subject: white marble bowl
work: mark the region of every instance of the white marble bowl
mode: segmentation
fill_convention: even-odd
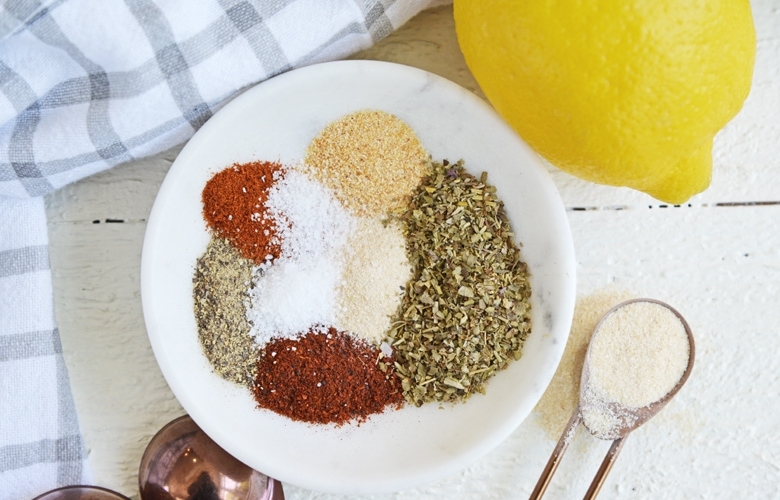
[[[459,86],[427,72],[395,64],[365,61],[343,61],[316,65],[286,73],[250,89],[214,115],[187,144],[171,168],[161,188],[150,217],[144,243],[142,263],[142,296],[145,319],[153,350],[164,376],[181,404],[202,429],[225,450],[252,467],[272,477],[304,488],[339,493],[374,493],[401,490],[441,478],[460,470],[498,445],[529,415],[553,376],[564,349],[572,319],[575,294],[575,264],[572,240],[565,211],[553,182],[537,156],[484,102]],[[257,407],[249,391],[215,376],[198,344],[192,299],[193,266],[210,239],[201,215],[200,192],[211,175],[232,163],[258,160],[299,161],[312,138],[328,123],[348,113],[367,108],[380,109],[397,115],[412,127],[434,159],[465,160],[466,167],[476,175],[485,170],[505,204],[531,274],[533,331],[525,345],[523,357],[489,381],[486,395],[476,395],[463,404],[410,407],[374,416],[361,425],[319,426],[296,422]]]

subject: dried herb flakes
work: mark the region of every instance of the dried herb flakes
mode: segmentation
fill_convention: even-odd
[[[530,287],[527,277],[527,266],[522,261],[506,214],[493,186],[488,185],[486,172],[478,179],[464,170],[462,161],[452,165],[446,161],[433,164],[433,174],[423,180],[406,210],[397,214],[404,226],[409,259],[413,269],[413,277],[408,284],[397,319],[389,333],[396,357],[395,366],[406,400],[418,406],[428,402],[462,402],[475,392],[484,393],[486,381],[511,360],[520,358],[524,341],[530,332]]]

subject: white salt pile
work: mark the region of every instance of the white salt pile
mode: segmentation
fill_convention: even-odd
[[[315,327],[332,326],[377,345],[385,339],[390,326],[390,319],[400,305],[405,285],[412,272],[406,253],[403,231],[399,224],[381,220],[377,217],[360,217],[350,214],[327,187],[297,169],[288,169],[271,189],[265,206],[266,216],[274,220],[281,249],[280,258],[254,268],[247,307],[247,316],[255,342],[262,347],[273,338],[298,337]]]
[[[269,216],[275,220],[281,243],[281,256],[271,264],[258,265],[254,271],[253,286],[250,290],[247,317],[252,326],[251,334],[259,345],[264,345],[273,337],[289,337],[305,333],[313,326],[334,324],[336,317],[337,294],[336,290],[342,274],[343,261],[342,252],[349,236],[355,229],[355,218],[351,216],[325,187],[296,170],[291,169],[271,188],[266,206]]]

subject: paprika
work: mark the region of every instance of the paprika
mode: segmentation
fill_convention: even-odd
[[[399,409],[404,402],[399,379],[394,372],[394,362],[391,356],[384,355],[381,350],[332,327],[328,328],[316,328],[297,338],[279,338],[271,340],[261,351],[254,389],[255,398],[259,407],[268,409],[294,420],[312,423],[341,425],[351,420],[363,423],[371,414],[380,413],[387,408]]]
[[[243,257],[259,264],[278,258],[280,254],[280,244],[274,220],[267,213],[266,203],[269,191],[275,182],[283,176],[282,166],[278,163],[261,161],[240,164],[236,163],[215,174],[207,183],[202,192],[203,216],[209,228],[215,235],[229,240]]]

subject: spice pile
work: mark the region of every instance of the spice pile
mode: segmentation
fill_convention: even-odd
[[[463,401],[475,392],[484,392],[487,379],[521,355],[522,344],[530,331],[530,284],[507,218],[493,187],[465,171],[462,164],[433,163],[414,132],[398,117],[379,111],[365,109],[330,123],[312,142],[299,166],[260,161],[232,165],[214,175],[202,190],[203,216],[213,238],[195,266],[193,291],[199,341],[216,374],[250,389],[259,407],[305,422],[339,425],[409,403],[417,405],[432,401]]]
[[[414,272],[403,299],[400,317],[389,334],[398,360],[396,365],[407,400],[417,405],[432,401],[455,401],[484,390],[485,382],[512,359],[520,359],[522,344],[531,330],[529,301],[531,292],[526,267],[514,242],[509,222],[493,187],[486,184],[486,174],[479,180],[466,172],[461,163],[450,166],[445,162],[434,165],[434,171],[422,184],[401,217],[406,227],[407,246]]]
[[[602,317],[617,304],[637,297],[636,293],[614,286],[610,286],[589,294],[578,297],[575,306],[571,329],[563,355],[554,376],[534,410],[539,418],[539,423],[549,439],[557,441],[579,403],[579,388],[584,361],[592,333]]]
[[[592,339],[587,358],[588,382],[584,389],[580,409],[583,422],[594,436],[613,440],[619,426],[632,424],[624,412],[616,411],[615,407],[636,409],[645,407],[660,400],[674,389],[686,372],[690,357],[690,341],[685,327],[679,318],[668,308],[655,302],[640,301],[628,303],[606,316]]]

